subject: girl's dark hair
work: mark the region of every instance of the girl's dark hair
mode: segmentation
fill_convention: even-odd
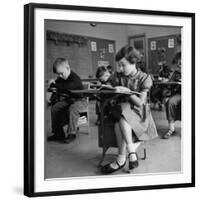
[[[63,58],[58,58],[54,61],[53,66],[53,73],[57,73],[57,69],[58,65],[62,64],[62,63],[67,61],[67,59]]]
[[[96,78],[98,79],[107,71],[109,70],[104,66],[100,66],[100,68],[99,66],[96,72]]]
[[[109,65],[106,67],[108,71],[112,74],[113,72],[113,67],[110,65]]]
[[[141,57],[140,52],[133,47],[129,45],[125,45],[127,46],[122,47],[118,52],[116,55],[115,59],[117,60],[115,61],[119,61],[123,58],[124,58],[131,64],[136,64],[139,60],[140,62]]]

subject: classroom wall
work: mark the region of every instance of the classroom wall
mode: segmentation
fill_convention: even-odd
[[[128,36],[132,36],[142,34],[146,34],[146,38],[148,39],[149,38],[163,36],[175,34],[180,34],[181,32],[181,28],[179,27],[172,27],[150,26],[146,26],[134,25],[132,26],[127,26],[127,34]]]
[[[146,38],[146,59],[147,69],[149,69],[150,65],[149,60],[148,43],[148,39],[151,38],[157,37],[170,35],[177,34],[181,34],[181,29],[180,27],[176,27],[152,26],[137,25],[133,25],[131,26],[127,26],[127,37],[138,35],[145,34]]]
[[[133,25],[113,24],[109,24],[97,23],[97,26],[93,27],[88,23],[78,22],[59,21],[51,20],[46,20],[45,27],[46,30],[56,31],[56,32],[72,34],[105,39],[115,40],[116,48],[116,52],[122,47],[126,44],[128,43],[128,37],[131,36],[143,34],[147,35],[146,36],[146,60],[147,68],[149,67],[148,52],[148,39],[154,37],[164,36],[176,34],[181,34],[181,28],[179,27],[173,27],[155,26]]]
[[[72,34],[87,36],[100,38],[104,39],[108,39],[115,40],[116,44],[116,51],[117,51],[123,46],[127,43],[127,27],[124,25],[116,25],[118,26],[111,24],[97,24],[97,26],[96,27],[92,27],[88,24],[90,23],[84,23],[61,21],[52,21],[47,20],[46,23],[46,29],[58,32],[60,32]]]
[[[122,25],[108,24],[104,24],[98,23],[96,27],[92,27],[87,23],[75,22],[59,21],[47,20],[46,23],[46,29],[47,29],[58,32],[68,33],[86,36],[95,37],[104,39],[108,39],[115,40],[116,42],[116,50],[118,50],[127,43],[128,39],[128,36],[132,36],[145,33],[147,39],[152,37],[167,36],[165,35],[180,34],[181,32],[181,28],[177,27],[146,26],[140,25]]]

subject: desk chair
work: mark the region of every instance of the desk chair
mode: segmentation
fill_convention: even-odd
[[[102,167],[102,162],[103,164],[106,154],[107,150],[111,147],[117,148],[118,147],[116,138],[114,130],[114,122],[113,122],[106,117],[104,116],[106,106],[110,101],[116,97],[117,99],[117,96],[110,98],[105,100],[105,101],[101,106],[100,120],[100,124],[98,127],[98,140],[99,144],[98,144],[102,149],[102,157],[98,164],[98,167]],[[139,157],[139,159],[145,160],[146,158],[146,152],[145,141],[139,141],[137,142],[141,142],[141,147],[143,150],[143,156]]]
[[[90,132],[89,112],[89,97],[86,98],[87,104],[88,106],[84,109],[86,110],[81,111],[80,114],[80,115],[77,126],[78,132],[79,133],[86,134],[87,136]],[[90,83],[88,82],[87,82],[83,83],[83,85],[84,89],[88,89],[89,91],[90,87]]]
[[[99,133],[98,137],[99,147],[103,148],[102,149],[102,157],[98,164],[98,167],[101,167],[106,155],[107,150],[111,147],[113,148],[117,148],[118,147],[116,138],[114,130],[114,123],[109,121],[110,120],[106,119],[104,121],[104,127],[100,126],[102,125],[100,123],[98,132]],[[140,140],[136,142],[140,142],[141,144],[139,148],[143,150],[143,155],[141,155],[140,154],[139,159],[144,160],[146,159],[146,150],[145,141],[142,141]],[[102,134],[102,130],[103,127],[104,132],[104,134]],[[105,135],[105,139],[104,137]]]
[[[87,104],[88,106],[83,110],[79,113],[80,115],[77,126],[78,133],[87,134],[87,136],[90,132],[89,117],[89,98],[86,98]],[[48,129],[50,129],[49,127],[51,127],[50,108],[50,107],[48,103],[50,102],[47,102],[48,120],[47,118],[48,123]],[[47,91],[46,94],[46,99],[49,100],[53,93],[52,91],[50,92]],[[83,83],[84,89],[88,89],[90,88],[90,84],[88,83],[84,84]],[[64,132],[67,132],[68,125],[67,123],[65,127],[64,125]]]

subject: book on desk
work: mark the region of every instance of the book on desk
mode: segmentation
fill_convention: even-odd
[[[123,91],[123,89],[122,88],[120,92],[120,87],[122,86],[114,87],[110,86],[112,85],[101,85],[97,88],[95,89],[91,89],[73,90],[68,90],[60,92],[58,92],[56,88],[48,88],[48,92],[51,92],[58,95],[59,96],[61,96],[65,98],[76,98],[76,95],[81,94],[85,97],[94,98],[94,96],[96,100],[98,100],[104,95],[108,96],[117,95],[121,97],[125,95],[126,96],[130,96],[134,94],[138,96],[140,95],[140,93],[135,91]]]

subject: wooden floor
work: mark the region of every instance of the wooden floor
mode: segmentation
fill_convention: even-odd
[[[101,157],[102,149],[98,147],[98,135],[97,126],[95,126],[96,117],[95,110],[95,103],[91,101],[90,106],[90,131],[91,131],[89,135],[82,134],[78,134],[76,141],[70,144],[63,144],[56,142],[47,142],[46,148],[45,163],[45,177],[48,178],[81,177],[82,176],[94,176],[101,175],[97,166],[98,163]],[[146,146],[147,150],[147,156],[146,160],[139,160],[139,167],[132,172],[136,174],[156,173],[181,172],[181,123],[179,122],[176,123],[176,134],[172,136],[167,140],[160,139],[161,136],[166,132],[167,128],[167,123],[164,111],[152,111],[153,117],[156,123],[159,137],[147,142]],[[110,148],[107,153],[104,163],[107,163],[111,161],[115,158],[117,152],[117,148]],[[114,174],[125,174],[127,170],[127,165],[122,169]],[[50,119],[48,119],[47,128],[47,134],[50,135]],[[143,154],[140,150],[138,154]]]

